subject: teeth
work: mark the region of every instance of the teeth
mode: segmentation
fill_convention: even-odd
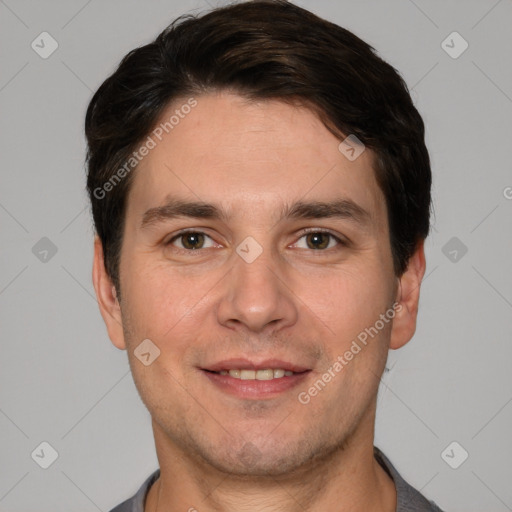
[[[273,373],[274,373],[272,369],[268,369],[264,370],[258,370],[256,373],[256,379],[259,380],[272,380],[274,377]]]
[[[243,380],[270,380],[284,377],[285,376],[292,376],[293,372],[288,370],[280,369],[268,369],[258,370],[236,369],[228,370],[223,370],[219,372],[222,375],[230,375],[231,377]]]

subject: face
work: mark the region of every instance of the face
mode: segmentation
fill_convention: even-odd
[[[394,275],[385,200],[375,180],[370,149],[351,162],[337,149],[340,143],[309,110],[274,101],[249,102],[234,94],[220,93],[196,97],[197,104],[164,135],[141,161],[135,173],[129,196],[120,265],[121,301],[119,310],[102,300],[102,312],[115,346],[127,349],[136,386],[153,419],[156,442],[183,453],[188,457],[234,474],[281,474],[296,470],[366,435],[371,436],[376,394],[390,343],[403,344],[415,329],[392,305],[400,296],[400,280]],[[146,367],[133,352],[148,338],[161,354]],[[106,280],[98,251],[95,267],[97,292]],[[188,98],[173,104],[161,119],[167,120]]]

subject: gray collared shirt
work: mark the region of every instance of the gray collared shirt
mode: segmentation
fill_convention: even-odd
[[[393,480],[396,488],[397,496],[397,505],[396,512],[442,512],[433,501],[429,501],[421,494],[404,480],[385,455],[376,447],[374,447],[374,454],[376,459]],[[109,512],[144,512],[144,505],[147,494],[152,484],[159,478],[160,470],[158,469],[148,477],[134,496],[114,508]]]

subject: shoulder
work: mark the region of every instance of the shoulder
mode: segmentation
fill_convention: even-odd
[[[396,512],[444,512],[432,501],[430,501],[417,490],[407,483],[403,477],[399,473],[387,457],[376,447],[374,447],[374,456],[381,466],[386,470],[393,480],[395,484],[397,495],[397,507]]]
[[[135,495],[113,508],[110,512],[144,512],[144,505],[147,494],[152,484],[157,480],[160,475],[160,470],[158,469],[150,475],[144,482],[139,489]]]

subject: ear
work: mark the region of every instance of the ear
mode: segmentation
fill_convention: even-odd
[[[424,250],[424,242],[423,240],[417,244],[416,250],[409,260],[407,269],[399,280],[396,298],[395,316],[393,320],[390,344],[390,349],[397,349],[402,347],[411,339],[415,332],[421,283],[425,272],[426,266]]]
[[[106,271],[104,263],[104,257],[102,243],[97,235],[94,242],[93,282],[101,314],[106,325],[109,337],[113,344],[119,349],[126,349],[122,324],[121,309],[116,295],[116,291],[111,280]]]

